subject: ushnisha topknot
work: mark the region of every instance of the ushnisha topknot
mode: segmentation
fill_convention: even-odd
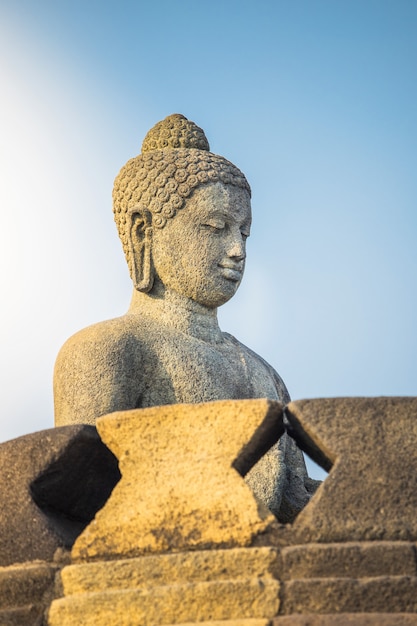
[[[170,149],[191,148],[209,151],[210,147],[207,139],[203,130],[194,123],[181,114],[173,114],[158,123],[152,128],[148,132],[142,144],[142,154],[149,151]]]
[[[130,271],[132,266],[128,241],[127,214],[135,210],[147,209],[152,214],[152,227],[163,228],[168,218],[172,218],[184,205],[186,199],[198,186],[213,182],[218,182],[246,189],[251,194],[250,187],[243,173],[224,157],[211,153],[208,141],[203,130],[180,114],[173,114],[156,124],[147,134],[142,145],[142,153],[136,157],[131,159],[123,166],[115,180],[113,192],[113,205],[114,217]]]

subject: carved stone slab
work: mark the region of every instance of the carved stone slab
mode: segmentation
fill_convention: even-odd
[[[282,408],[278,402],[263,400],[214,401],[197,405],[172,405],[115,413],[97,420],[97,428],[102,439],[118,458],[122,477],[105,506],[77,540],[72,551],[73,559],[78,560],[141,555],[150,552],[158,552],[250,545],[254,537],[265,532],[276,520],[265,508],[258,504],[250,490],[236,470],[244,475],[278,438],[283,433]]]
[[[417,398],[405,397],[383,397],[379,398],[337,398],[299,401],[290,403],[286,410],[292,433],[299,445],[315,460],[331,471],[310,502],[297,518],[292,529],[293,542],[337,542],[361,540],[393,540],[416,541],[417,534]]]
[[[84,563],[68,566],[62,570],[61,577],[65,597],[53,601],[49,613],[49,626],[71,626],[75,624],[117,626],[147,625],[204,622],[214,626],[266,626],[278,610],[280,584],[276,579],[276,550],[269,548],[236,548],[236,549],[201,551],[148,556],[126,559]]]

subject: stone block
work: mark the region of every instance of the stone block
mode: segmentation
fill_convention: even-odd
[[[278,617],[271,621],[271,626],[417,626],[417,615],[401,613],[372,613],[368,614],[360,613],[343,613],[339,614],[315,615],[295,615]]]
[[[332,577],[339,578],[346,577],[351,578],[374,577],[384,575],[398,576],[400,575],[417,576],[416,549],[414,544],[407,542],[349,542],[334,544],[306,544],[299,546],[291,546],[281,549],[281,578],[285,580],[300,578],[327,578]]]
[[[125,559],[108,562],[94,562],[66,566],[61,573],[61,578],[65,595],[96,592],[108,590],[179,584],[185,584],[189,582],[206,582],[216,580],[230,580],[242,578],[275,578],[277,573],[277,559],[276,550],[271,548],[257,548],[239,549],[200,551]]]
[[[50,602],[53,595],[55,575],[58,568],[47,563],[38,562],[0,568],[0,626],[41,626],[43,622],[43,616]]]
[[[271,626],[271,620],[255,619],[237,619],[235,620],[227,620],[204,622],[189,622],[185,624],[180,624],[176,626]],[[173,625],[167,625],[170,626],[175,626]]]
[[[38,606],[34,605],[28,605],[17,609],[12,609],[0,610],[0,622],[1,626],[44,626],[44,610]]]
[[[0,568],[0,609],[15,609],[23,606],[27,604],[36,604],[41,603],[45,594],[53,585],[55,574],[58,567],[52,567],[46,563],[37,563]]]
[[[277,614],[279,606],[279,583],[273,580],[249,579],[203,582],[148,588],[117,590],[74,595],[54,601],[51,606],[48,618],[48,626],[72,626],[79,624],[86,626],[95,626],[100,623],[109,626],[150,626],[196,622],[213,621],[249,618],[270,618]]]
[[[346,613],[361,612],[365,613],[380,612],[417,613],[417,577],[399,576],[381,576],[370,578],[357,579],[349,578],[324,578],[291,580],[283,584],[281,613],[288,615],[296,613]]]
[[[72,553],[74,560],[89,560],[141,555],[152,552],[181,551],[192,549],[220,548],[251,545],[254,538],[267,532],[277,522],[268,510],[257,502],[251,491],[238,473],[245,474],[276,441],[283,432],[282,409],[278,402],[263,400],[242,400],[213,402],[196,405],[171,405],[116,413],[97,419],[97,429],[102,439],[118,458],[122,477],[105,506],[76,541]]]
[[[70,426],[43,431],[17,438],[0,445],[0,561],[3,566],[37,560],[52,561],[58,548],[70,548],[75,538],[94,516],[95,512],[103,505],[119,477],[117,462],[112,454],[100,440],[94,427],[88,426]]]
[[[309,503],[297,517],[291,530],[293,541],[298,543],[311,542],[327,543],[360,540],[417,541],[417,492],[414,481],[409,479],[417,474],[417,398],[405,397],[382,397],[378,398],[334,398],[291,402],[286,409],[290,431],[299,445],[317,462],[330,472]]]

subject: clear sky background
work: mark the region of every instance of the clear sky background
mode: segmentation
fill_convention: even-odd
[[[282,376],[294,399],[332,396],[417,395],[417,299],[416,295],[417,235],[417,2],[413,0],[181,0],[176,1],[0,0],[0,172],[1,338],[0,441],[53,426],[52,375],[55,357],[62,343],[80,327],[125,313],[132,288],[110,209],[113,179],[125,161],[140,152],[142,140],[151,126],[173,112],[182,113],[205,129],[212,151],[226,157],[243,170],[252,186],[254,219],[245,279],[236,297],[219,311],[221,326],[266,358]]]

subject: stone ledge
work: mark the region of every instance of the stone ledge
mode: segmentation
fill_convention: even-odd
[[[383,575],[396,576],[417,576],[416,545],[410,542],[401,542],[388,541],[384,542],[357,542],[322,544],[311,543],[283,548],[281,552],[282,568],[282,576],[283,580],[329,577],[342,578],[351,578],[374,577]]]
[[[204,622],[189,622],[175,625],[176,626],[271,626],[271,620],[255,619],[237,619],[235,620],[227,620]],[[175,624],[165,625],[168,626],[173,626]]]
[[[60,573],[65,595],[120,589],[127,589],[184,583],[226,580],[257,578],[276,578],[277,562],[277,550],[272,548],[238,548],[226,550],[201,551],[142,557],[122,560],[71,565],[64,568]]]
[[[223,581],[196,583],[148,588],[105,591],[96,593],[78,594],[56,600],[50,606],[48,626],[73,626],[78,623],[87,626],[95,626],[100,623],[109,626],[150,626],[222,620],[228,620],[248,618],[261,618],[270,619],[279,612],[279,583],[273,580],[252,578],[235,581]]]
[[[55,573],[59,567],[45,563],[29,563],[0,568],[0,609],[20,609],[26,605],[43,605],[44,595],[53,588]]]
[[[1,626],[42,626],[43,620],[44,608],[32,605],[27,605],[16,609],[0,610],[0,622]]]
[[[339,614],[315,615],[295,615],[279,617],[272,620],[271,626],[417,626],[417,615],[413,614],[399,613],[372,613],[368,614],[360,613],[343,613]]]
[[[295,613],[312,613],[389,612],[417,612],[417,577],[399,576],[383,576],[359,579],[347,578],[323,578],[301,579],[289,581],[283,584],[281,599],[282,604],[281,611],[284,615],[291,615]]]

